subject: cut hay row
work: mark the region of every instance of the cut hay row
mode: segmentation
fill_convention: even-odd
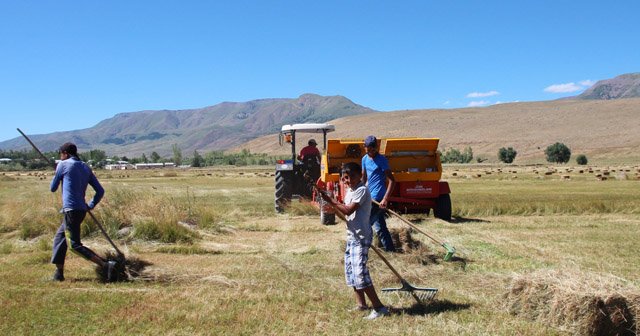
[[[610,275],[587,273],[578,271],[564,270],[544,270],[526,274],[515,276],[506,295],[506,308],[510,313],[553,326],[576,335],[636,335],[640,330],[637,319],[640,315],[640,290],[629,284],[624,280]]]

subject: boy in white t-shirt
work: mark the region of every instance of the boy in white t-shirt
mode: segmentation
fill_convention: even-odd
[[[322,193],[322,197],[338,211],[345,215],[347,222],[347,243],[344,262],[345,266],[345,274],[347,285],[354,288],[357,306],[355,310],[368,310],[365,295],[371,302],[373,309],[366,319],[375,319],[389,314],[389,310],[380,302],[372,282],[367,265],[368,253],[372,240],[372,230],[369,220],[371,209],[371,196],[367,188],[362,182],[361,166],[353,161],[344,165],[342,169],[342,180],[348,187],[344,204],[339,204],[332,198]]]

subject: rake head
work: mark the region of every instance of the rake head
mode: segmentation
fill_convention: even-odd
[[[388,293],[392,293],[401,294],[406,296],[410,296],[414,298],[418,304],[423,304],[427,302],[432,300],[436,295],[439,289],[435,288],[430,288],[416,287],[412,285],[405,281],[401,281],[401,287],[397,288],[383,288],[381,292]]]
[[[446,250],[447,251],[443,259],[445,261],[450,261],[456,251],[454,247],[445,242],[442,245]]]
[[[96,265],[95,272],[101,282],[124,282],[133,280],[140,276],[145,267],[152,265],[151,263],[134,257],[126,258],[124,255],[109,251],[104,257],[108,260],[113,260],[117,262],[115,269],[116,274],[113,279],[107,279],[107,268]]]

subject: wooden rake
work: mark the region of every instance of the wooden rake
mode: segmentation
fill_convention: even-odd
[[[384,256],[380,250],[372,245],[370,247],[380,258],[399,280],[401,284],[401,286],[397,288],[382,288],[383,293],[394,293],[410,296],[420,305],[424,304],[434,298],[438,292],[438,288],[421,287],[415,286],[406,281]],[[347,222],[346,216],[337,208],[330,203],[328,203],[334,210],[337,216],[344,221]],[[314,184],[312,184],[314,189],[321,195],[328,197],[330,197],[325,191],[320,189]]]

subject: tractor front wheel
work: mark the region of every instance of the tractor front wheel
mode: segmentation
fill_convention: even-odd
[[[450,194],[443,194],[438,197],[436,202],[436,206],[434,210],[434,216],[441,219],[446,221],[450,221],[452,212]]]
[[[280,171],[276,171],[275,178],[275,210],[280,213],[284,212],[286,206],[290,203],[292,196],[292,190],[291,181],[287,177],[290,175]]]

